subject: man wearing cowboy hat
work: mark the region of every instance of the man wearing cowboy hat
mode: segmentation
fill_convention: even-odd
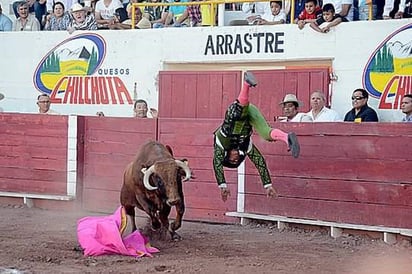
[[[298,108],[304,104],[300,101],[298,101],[297,97],[293,94],[286,94],[282,102],[278,104],[282,106],[284,118],[281,122],[312,122],[312,118],[304,113],[299,113]]]

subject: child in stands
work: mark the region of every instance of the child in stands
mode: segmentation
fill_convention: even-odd
[[[282,8],[282,1],[271,1],[270,4],[270,10],[265,12],[262,16],[261,18],[257,18],[256,24],[259,25],[271,25],[282,24],[286,23],[286,14],[284,10]]]
[[[310,23],[310,26],[315,30],[322,33],[326,33],[330,31],[331,28],[341,23],[342,22],[347,22],[347,19],[338,14],[335,13],[335,9],[333,5],[331,4],[325,4],[322,9],[323,13],[323,16],[319,18],[314,22]]]
[[[299,25],[298,26],[299,29],[303,29],[305,25],[305,24],[315,22],[318,18],[322,17],[322,10],[318,5],[318,4],[317,0],[306,0],[304,9],[295,20],[295,23]]]

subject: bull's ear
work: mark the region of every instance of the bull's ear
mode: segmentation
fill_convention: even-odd
[[[173,157],[173,152],[172,148],[168,145],[165,146],[166,148]]]

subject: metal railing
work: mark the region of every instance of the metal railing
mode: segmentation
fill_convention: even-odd
[[[218,26],[223,26],[225,8],[225,4],[239,3],[256,2],[269,2],[273,0],[258,0],[260,1],[254,0],[209,0],[207,1],[202,1],[182,2],[160,3],[150,3],[146,2],[142,3],[132,3],[132,28],[134,29],[136,24],[135,11],[136,8],[145,7],[156,6],[154,7],[161,6],[180,6],[203,5],[208,5],[210,8],[210,15],[209,22],[211,22],[211,26],[215,26],[215,15],[216,17],[215,11],[218,10]],[[295,4],[295,0],[290,0],[290,24],[294,24]],[[372,20],[372,15],[373,17],[372,10],[373,10],[372,5],[372,1],[368,2],[369,10],[369,20]],[[284,3],[287,1],[283,0],[281,1]],[[285,6],[283,3],[283,7]]]

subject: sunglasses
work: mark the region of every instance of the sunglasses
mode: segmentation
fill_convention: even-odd
[[[358,100],[356,101],[364,99],[366,97],[351,97],[352,100]]]

